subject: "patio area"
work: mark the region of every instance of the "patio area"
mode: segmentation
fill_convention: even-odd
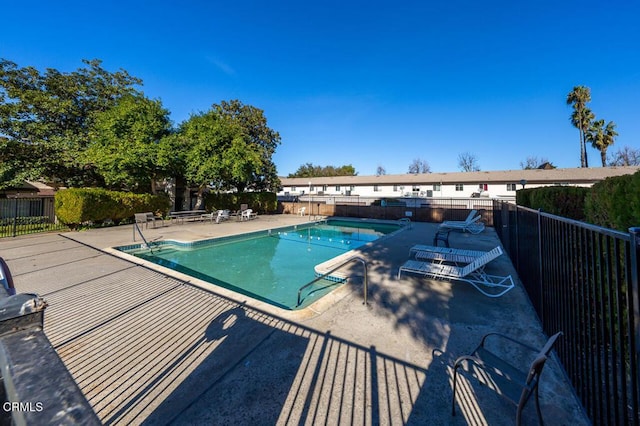
[[[487,266],[488,273],[513,276],[517,287],[498,299],[487,298],[467,283],[430,280],[410,274],[397,281],[398,267],[408,258],[411,245],[432,243],[437,224],[415,223],[408,229],[372,245],[361,253],[368,266],[369,289],[367,306],[363,304],[362,265],[352,265],[353,280],[304,312],[285,311],[179,274],[168,274],[144,264],[113,256],[108,247],[133,243],[132,225],[78,232],[41,234],[2,240],[0,254],[10,266],[18,292],[38,293],[50,303],[45,313],[45,332],[103,423],[110,424],[361,424],[507,425],[515,422],[515,407],[492,391],[463,376],[458,389],[457,416],[451,417],[452,365],[457,356],[471,353],[484,333],[497,331],[541,347],[546,338],[508,257],[504,254]],[[184,241],[228,235],[301,223],[309,218],[291,215],[272,215],[245,222],[175,224],[142,230],[147,240],[175,239]],[[541,376],[540,395],[543,416],[554,424],[589,424],[561,368],[552,357]],[[493,229],[489,227],[479,235],[450,233],[451,247],[488,251],[500,243]],[[523,414],[523,424],[538,424],[534,401],[529,402]]]

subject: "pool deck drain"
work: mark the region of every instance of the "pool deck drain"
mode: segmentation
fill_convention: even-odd
[[[472,380],[461,387],[457,417],[450,416],[452,360],[471,351],[485,332],[500,331],[541,346],[545,339],[536,316],[518,280],[515,289],[498,299],[488,299],[466,283],[431,280],[410,276],[399,281],[394,278],[413,244],[432,242],[436,224],[413,223],[412,228],[372,245],[360,254],[368,263],[369,279],[368,305],[363,305],[360,265],[349,266],[356,278],[326,307],[298,316],[257,304],[247,298],[209,286],[201,288],[174,277],[111,255],[104,248],[133,243],[131,226],[3,239],[0,253],[11,267],[18,292],[36,292],[50,302],[45,314],[45,332],[104,424],[444,424],[513,424],[516,410],[507,402]],[[181,224],[142,231],[149,240],[160,239],[194,240],[300,223],[305,219],[289,215],[274,215],[247,222]],[[543,415],[555,424],[589,424],[558,364],[553,358],[543,373],[540,392]],[[493,229],[488,229],[480,235],[451,234],[451,246],[485,251],[500,243]],[[488,265],[489,272],[517,275],[506,255]],[[524,411],[524,425],[538,422],[533,402]]]

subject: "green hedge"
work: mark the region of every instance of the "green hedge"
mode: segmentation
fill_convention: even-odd
[[[591,223],[601,226],[627,232],[629,227],[636,226],[640,226],[640,171],[634,174],[608,178],[593,185],[590,192],[585,199],[585,210],[586,220]]]
[[[73,188],[58,191],[55,196],[55,209],[56,215],[61,222],[73,228],[87,222],[100,223],[106,220],[112,220],[116,223],[131,217],[138,212],[152,212],[164,215],[168,213],[170,206],[170,202],[167,196],[144,194],[137,194],[122,192],[110,191],[98,188]]]
[[[239,210],[242,204],[247,204],[250,209],[260,214],[274,213],[277,209],[277,198],[275,193],[269,192],[244,192],[242,193],[209,193],[205,199],[205,207],[208,211],[228,209],[231,210]]]
[[[524,189],[516,191],[516,204],[534,209],[540,209],[545,212],[581,221],[585,220],[585,212],[584,208],[586,196],[591,189],[583,187],[563,186],[551,186],[548,187]]]

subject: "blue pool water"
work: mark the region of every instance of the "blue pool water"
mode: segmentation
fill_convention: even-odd
[[[147,249],[124,247],[118,249],[163,266],[286,309],[298,309],[306,306],[337,287],[336,280],[321,280],[303,292],[303,302],[298,306],[298,289],[315,279],[315,266],[334,257],[375,240],[386,234],[400,229],[397,225],[366,223],[333,220],[326,223],[267,231],[245,235],[200,241],[195,244],[184,244],[168,242],[153,248],[153,254]]]

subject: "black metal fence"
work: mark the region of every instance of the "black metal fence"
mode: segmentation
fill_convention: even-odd
[[[0,198],[0,237],[4,237],[21,235],[45,231],[65,229],[65,227],[57,222],[54,210],[54,201],[53,197],[36,197],[32,198]]]
[[[515,267],[547,334],[561,330],[565,333],[557,347],[557,353],[593,424],[640,424],[639,382],[640,317],[638,285],[640,228],[632,228],[628,234],[560,217],[502,202],[494,202],[494,226]]]

